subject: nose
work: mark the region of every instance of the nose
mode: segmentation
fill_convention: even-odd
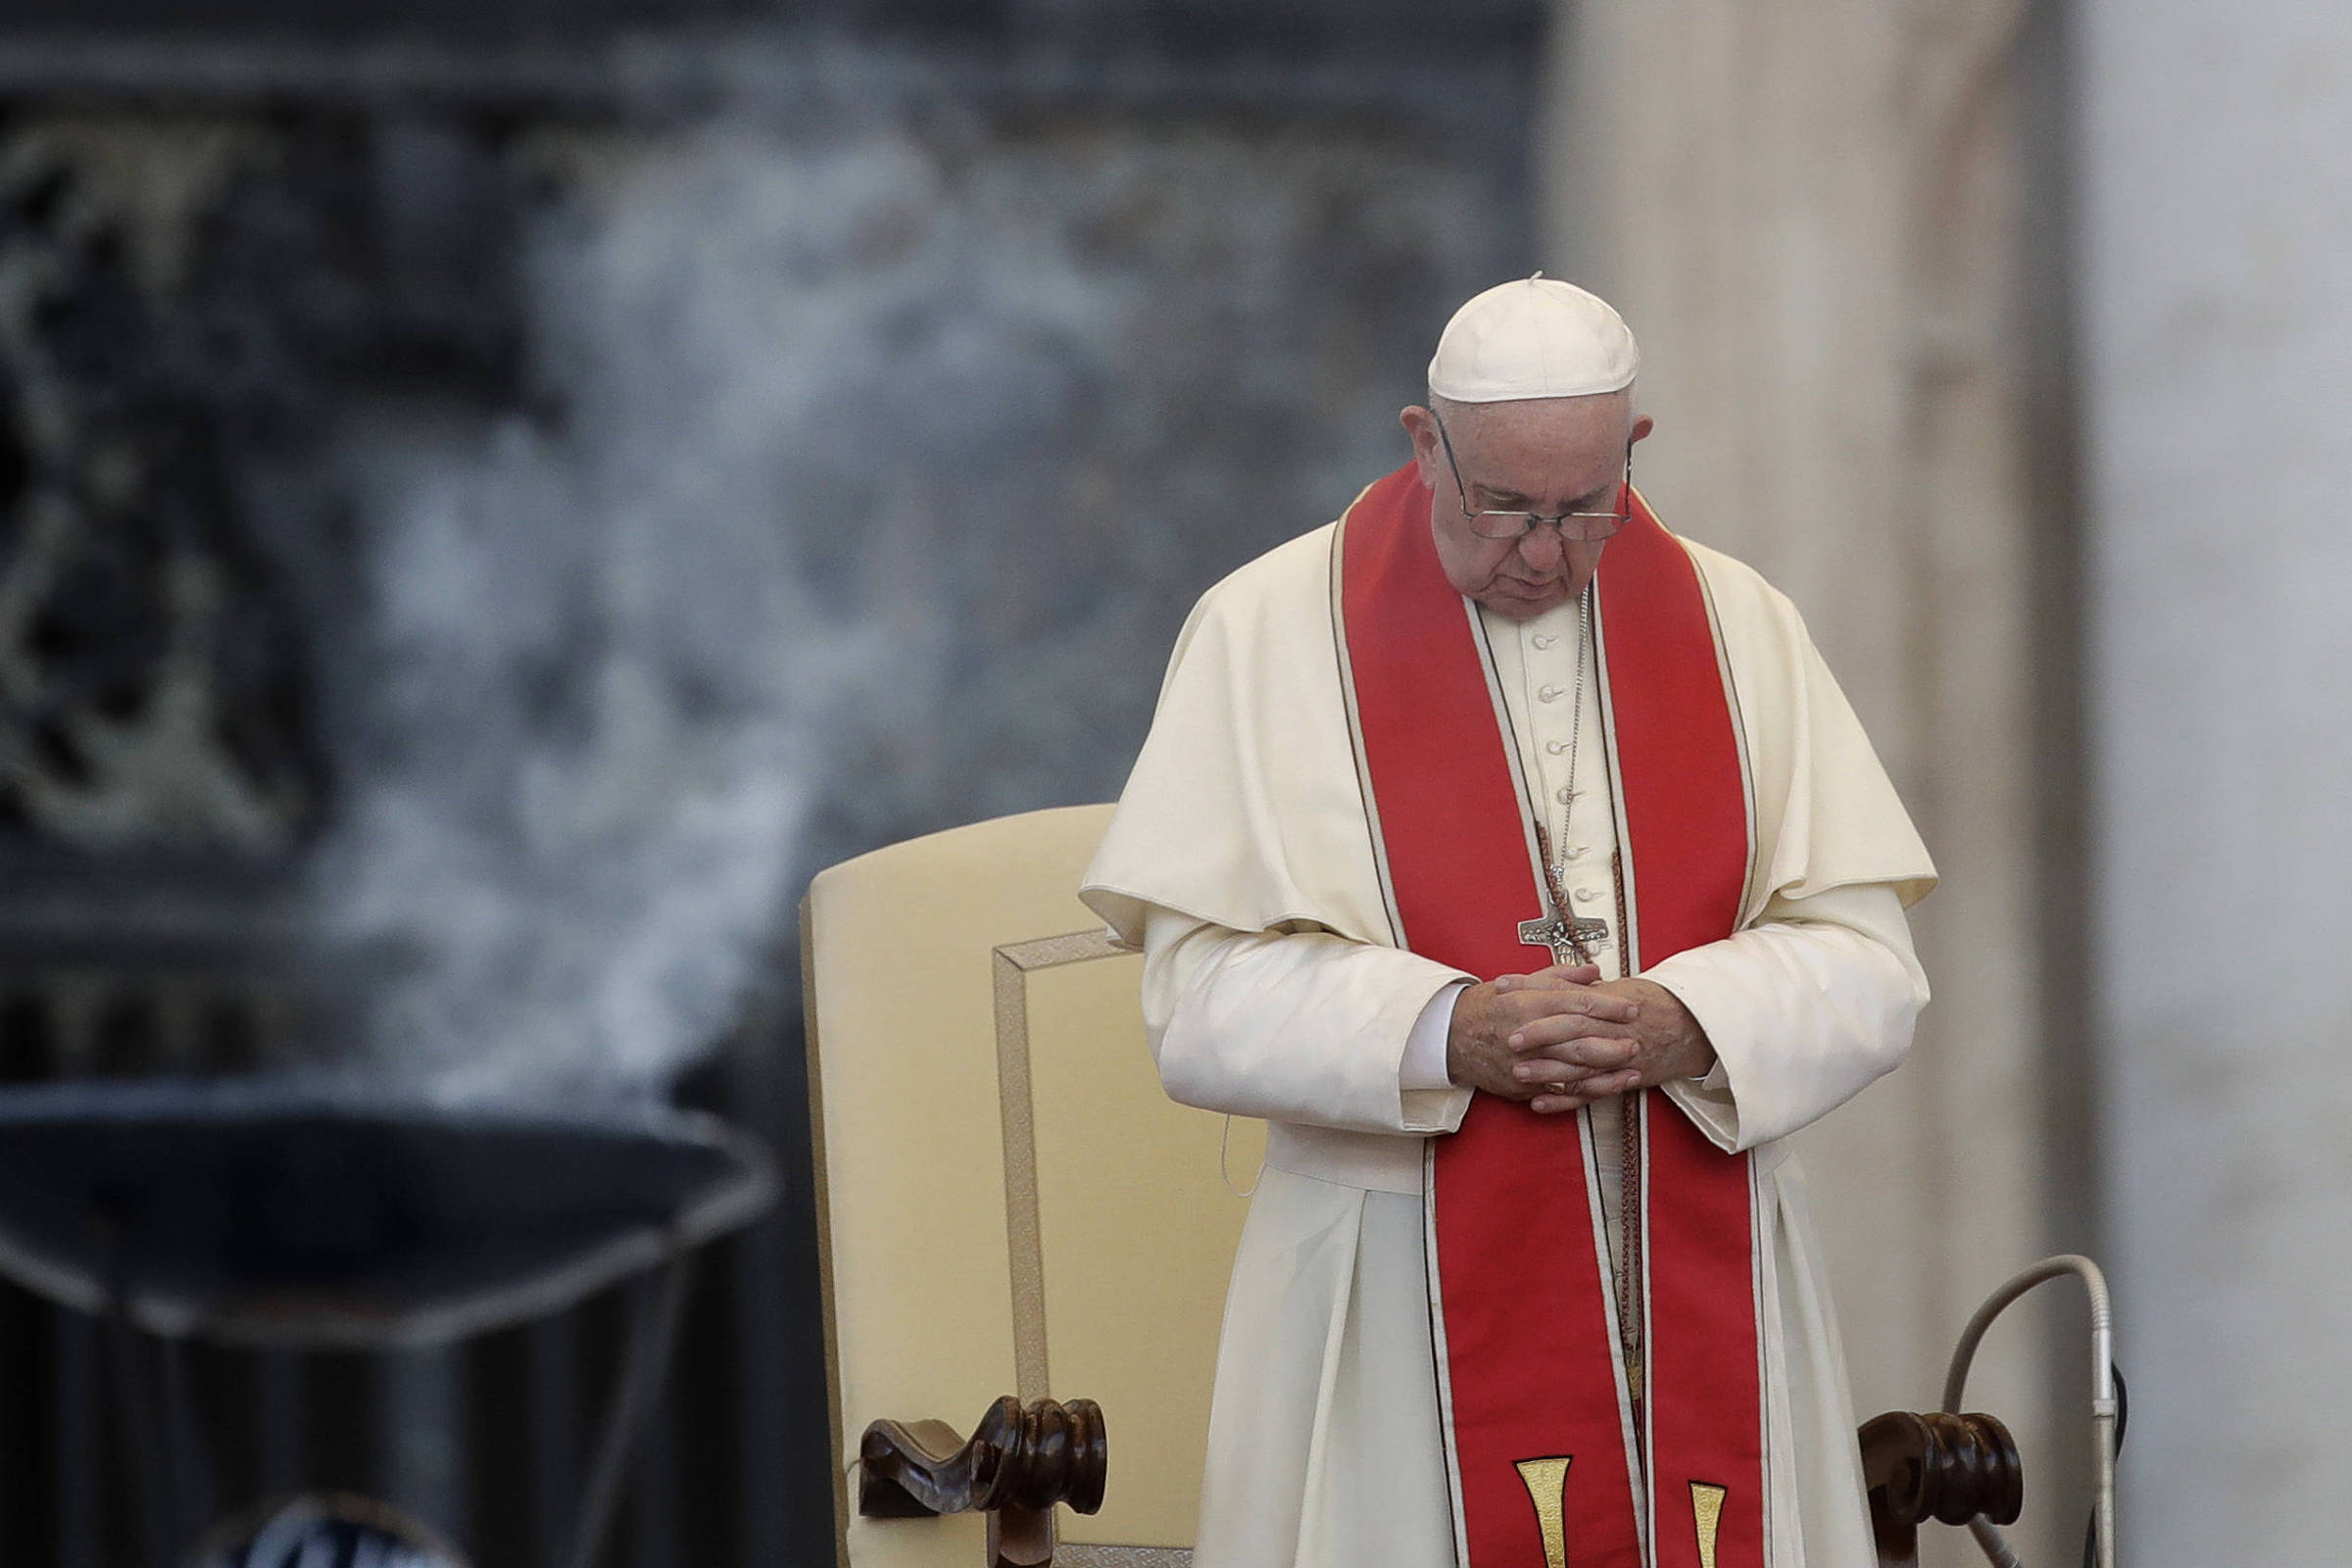
[[[1544,521],[1532,527],[1519,541],[1518,549],[1529,569],[1540,575],[1547,575],[1561,570],[1565,558],[1565,544],[1559,525]]]

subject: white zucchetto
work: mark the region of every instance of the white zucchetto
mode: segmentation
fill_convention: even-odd
[[[1430,392],[1454,402],[1479,403],[1592,395],[1621,390],[1635,381],[1640,356],[1632,332],[1615,310],[1600,298],[1567,281],[1545,278],[1541,273],[1490,288],[1463,304],[1445,328],[1427,373]]]

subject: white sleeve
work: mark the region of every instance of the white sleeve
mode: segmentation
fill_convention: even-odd
[[[1467,1107],[1471,1092],[1444,1082],[1444,1029],[1464,973],[1404,951],[1359,943],[1318,930],[1245,933],[1153,906],[1147,917],[1142,1001],[1148,1038],[1167,1093],[1180,1102],[1235,1114],[1366,1132],[1425,1135],[1454,1131]],[[1437,1039],[1437,1086],[1429,1088],[1428,1039]],[[1417,1034],[1422,1045],[1409,1067],[1406,1056]]]
[[[1400,1087],[1406,1091],[1450,1089],[1451,1085],[1447,1064],[1451,1014],[1460,996],[1471,982],[1457,979],[1437,993],[1424,1006],[1409,1033],[1399,1072]]]
[[[1665,1085],[1665,1091],[1718,1146],[1728,1151],[1750,1149],[1794,1132],[1844,1102],[1902,1060],[1929,994],[1896,890],[1886,883],[1842,886],[1800,899],[1774,899],[1757,923],[1726,939],[1677,954],[1644,974],[1674,993],[1704,1028],[1718,1057],[1706,1078]]]

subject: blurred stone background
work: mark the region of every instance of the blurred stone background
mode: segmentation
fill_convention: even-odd
[[[2035,1255],[2082,1247],[2114,1271],[2134,1405],[2125,1468],[2129,1561],[2323,1561],[2328,1446],[2352,1388],[2329,1309],[2352,1282],[2334,1116],[2348,1106],[2341,796],[2346,366],[2352,366],[2352,30],[2328,13],[2214,0],[1803,0],[1779,6],[1179,0],[376,0],[321,12],[276,0],[14,0],[0,26],[0,1066],[7,1080],[358,1061],[452,1097],[662,1095],[726,1111],[805,1161],[792,907],[812,869],[880,843],[985,815],[1113,795],[1144,727],[1173,629],[1202,587],[1266,545],[1325,519],[1402,454],[1394,423],[1447,312],[1473,290],[1540,265],[1600,286],[1643,336],[1646,489],[1677,526],[1751,560],[1796,599],[1906,793],[1947,880],[1918,920],[1937,997],[1912,1063],[1809,1138],[1861,1411],[1930,1402],[1954,1333],[1984,1292]],[[438,1520],[488,1562],[546,1561],[621,1328],[615,1300],[528,1331],[400,1362],[190,1353],[222,1507],[296,1482],[376,1490]],[[718,1256],[615,1562],[821,1562],[828,1490],[805,1186],[774,1221]],[[90,1568],[130,1559],[90,1327],[0,1296],[0,1532],[10,1559]],[[2081,1308],[2058,1298],[1995,1334],[1978,1389],[2028,1446],[2027,1561],[2074,1561],[2083,1507]]]

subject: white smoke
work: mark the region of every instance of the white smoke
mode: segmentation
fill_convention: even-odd
[[[460,1094],[657,1084],[724,1036],[760,964],[773,963],[828,754],[846,746],[889,756],[893,730],[929,712],[946,660],[925,482],[943,444],[967,448],[1003,433],[985,388],[1018,384],[1022,355],[1004,349],[1006,330],[1068,327],[1028,308],[1084,305],[1087,291],[1030,268],[1014,300],[957,314],[950,330],[907,342],[899,320],[956,292],[935,168],[914,147],[887,136],[792,156],[762,138],[711,135],[683,146],[569,159],[580,199],[549,216],[532,248],[533,351],[552,416],[508,417],[486,432],[380,434],[369,446],[375,654],[388,678],[318,870],[322,909],[338,941],[383,956],[368,1030],[369,1054]],[[848,421],[918,393],[935,400],[925,463],[887,439],[857,439]]]
[[[1040,132],[1019,145],[898,126],[884,111],[854,124],[714,127],[667,138],[541,139],[528,152],[564,194],[528,234],[533,412],[495,424],[386,413],[356,449],[370,541],[372,710],[338,759],[341,803],[317,865],[319,917],[336,947],[370,959],[366,1056],[463,1095],[655,1087],[722,1039],[765,966],[790,964],[791,900],[815,858],[999,811],[1112,794],[1141,732],[1169,637],[1193,594],[1257,549],[1322,519],[1396,459],[1394,411],[1412,387],[1430,324],[1382,306],[1407,296],[1436,311],[1481,282],[1482,193],[1443,165],[1350,142],[1182,133],[1125,139]]]

